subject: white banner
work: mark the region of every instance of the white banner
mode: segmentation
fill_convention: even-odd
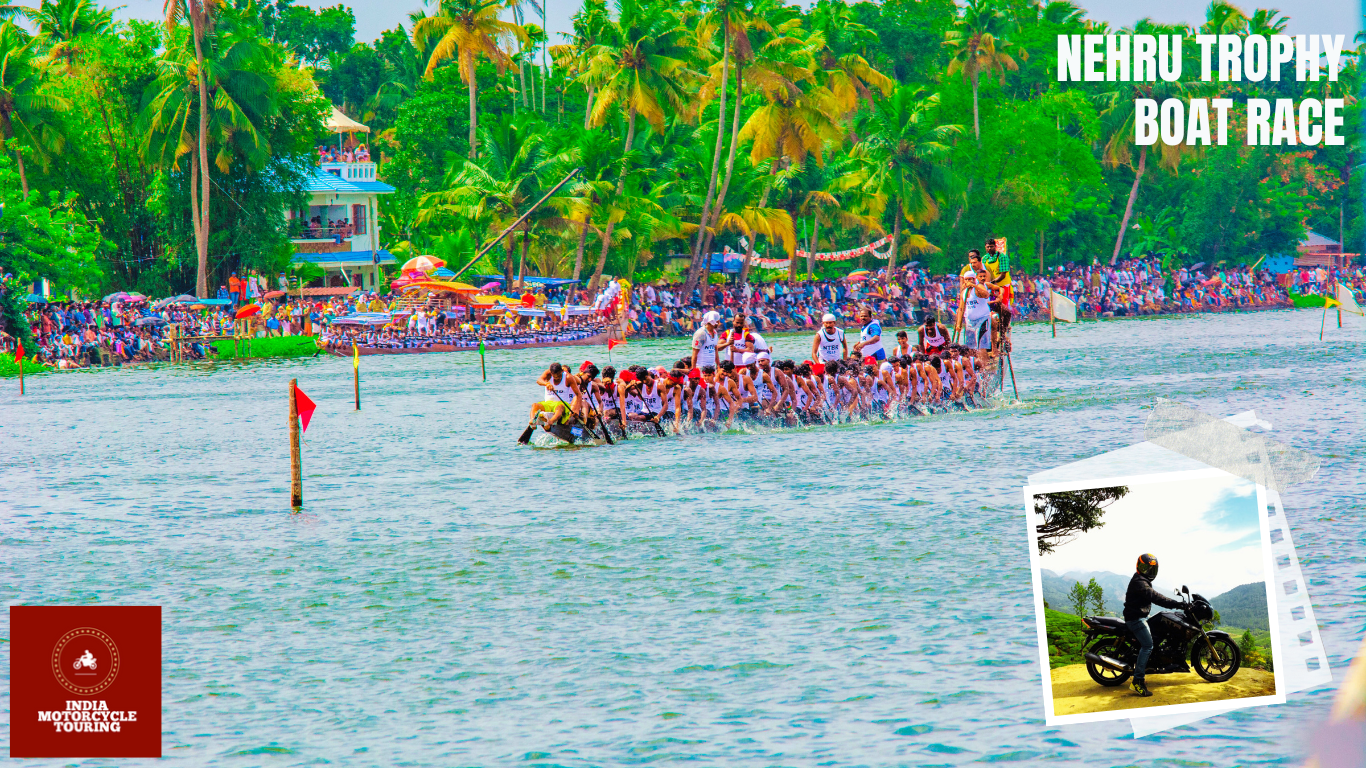
[[[1052,316],[1058,320],[1062,320],[1068,322],[1077,322],[1077,316],[1076,312],[1077,306],[1074,302],[1059,292],[1055,291],[1050,293],[1051,299]]]

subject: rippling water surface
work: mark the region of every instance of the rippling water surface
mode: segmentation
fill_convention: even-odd
[[[187,764],[508,765],[955,765],[978,761],[1196,764],[1296,763],[1333,697],[1330,687],[1133,742],[1127,722],[1045,728],[1020,488],[1029,474],[1138,441],[1152,399],[1167,396],[1220,416],[1255,408],[1281,439],[1323,457],[1318,477],[1287,492],[1286,505],[1336,676],[1340,679],[1366,623],[1362,451],[1362,320],[1318,342],[1318,312],[1288,312],[1084,323],[1050,338],[1047,326],[1018,327],[1014,365],[1023,404],[896,423],[630,441],[612,448],[538,449],[514,445],[545,364],[606,355],[601,348],[490,352],[486,384],[473,353],[364,358],[362,412],[351,409],[351,360],[333,358],[33,377],[22,401],[0,381],[0,591],[6,602],[164,605],[164,746],[167,757]],[[285,395],[292,377],[319,404],[304,444],[306,509],[289,514]],[[684,340],[636,341],[614,352],[615,362],[667,363],[684,353]],[[777,339],[781,356],[805,357],[804,336]]]

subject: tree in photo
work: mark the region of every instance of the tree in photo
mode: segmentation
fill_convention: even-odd
[[[1037,525],[1039,554],[1044,555],[1054,551],[1055,547],[1076,535],[1104,525],[1101,518],[1109,505],[1126,495],[1129,490],[1127,485],[1041,494],[1034,497],[1034,512],[1043,519]]]
[[[1092,615],[1102,616],[1105,615],[1105,609],[1103,589],[1093,576],[1086,586],[1089,608]]]
[[[1091,594],[1087,587],[1078,582],[1074,582],[1072,589],[1068,593],[1067,598],[1073,609],[1073,615],[1081,616],[1085,614],[1090,603]]]

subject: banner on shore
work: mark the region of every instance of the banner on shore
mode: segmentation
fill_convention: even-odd
[[[1061,293],[1056,291],[1050,292],[1051,312],[1053,318],[1067,322],[1077,322],[1077,304]]]

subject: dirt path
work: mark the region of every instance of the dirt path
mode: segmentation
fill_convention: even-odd
[[[1147,685],[1154,695],[1146,698],[1133,695],[1127,682],[1122,686],[1108,688],[1095,683],[1089,675],[1083,663],[1053,669],[1051,674],[1055,715],[1066,715],[1273,695],[1275,691],[1274,677],[1270,672],[1248,668],[1241,668],[1232,679],[1224,683],[1209,683],[1194,673],[1155,675],[1147,678]]]

